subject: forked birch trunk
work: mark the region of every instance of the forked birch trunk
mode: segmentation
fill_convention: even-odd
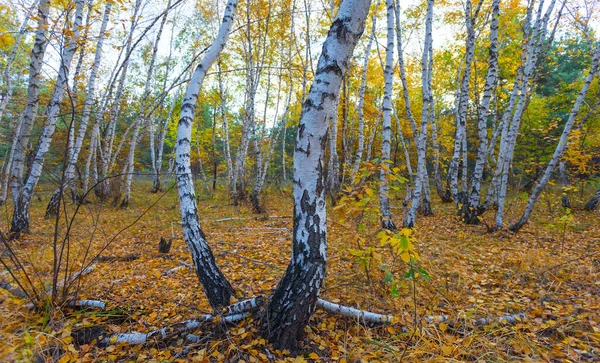
[[[497,81],[498,71],[498,25],[500,4],[500,0],[493,0],[492,7],[492,17],[490,25],[490,38],[488,68],[483,96],[478,111],[478,130],[479,144],[476,162],[473,173],[473,177],[467,204],[463,214],[464,221],[468,224],[479,224],[479,217],[484,210],[480,206],[481,190],[481,182],[487,157],[488,143],[487,121],[489,114],[489,108],[491,101],[492,93]]]
[[[332,113],[337,100],[342,79],[348,67],[354,48],[363,32],[371,1],[345,0],[341,5],[323,46],[316,70],[313,84],[304,103],[299,125],[294,155],[294,221],[292,255],[290,263],[285,273],[261,318],[261,329],[264,336],[273,343],[277,349],[294,349],[297,345],[298,340],[304,336],[304,329],[308,323],[317,303],[317,299],[324,279],[327,260],[327,234],[325,172],[325,151],[328,135],[328,118]]]

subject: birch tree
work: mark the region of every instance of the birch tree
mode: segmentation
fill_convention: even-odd
[[[149,126],[150,143],[151,153],[151,163],[154,170],[156,163],[154,149],[154,121],[150,120],[151,116],[148,103],[151,91],[152,79],[154,72],[156,57],[158,50],[158,46],[161,38],[162,32],[168,16],[168,12],[171,6],[171,0],[169,0],[166,7],[166,11],[162,13],[162,17],[153,46],[146,76],[144,92],[142,96],[140,113],[135,125],[133,134],[131,139],[130,148],[127,161],[127,170],[125,174],[125,189],[123,199],[120,206],[125,209],[128,206],[130,197],[132,178],[133,178],[135,153],[141,128]]]
[[[552,0],[544,14],[543,9],[544,1],[539,1],[536,20],[526,46],[523,51],[526,55],[524,56],[525,60],[522,66],[522,76],[520,82],[515,82],[515,86],[509,102],[509,107],[502,116],[505,117],[500,145],[500,151],[495,173],[496,181],[498,186],[497,195],[498,208],[495,220],[495,227],[500,230],[503,226],[503,219],[509,172],[511,167],[518,132],[524,111],[527,103],[529,90],[531,86],[530,83],[534,77],[534,73],[542,47],[546,40],[548,21],[556,0]],[[492,180],[492,188],[494,188],[494,180]],[[512,105],[516,104],[513,112]],[[518,102],[515,101],[518,94]]]
[[[294,152],[294,219],[292,257],[287,269],[261,318],[261,331],[279,349],[295,348],[299,339],[304,335],[304,329],[315,309],[320,290],[324,280],[327,260],[327,227],[325,195],[325,151],[328,133],[328,117],[334,112],[342,79],[348,68],[353,51],[363,32],[371,1],[353,0],[343,0],[323,46],[316,70],[314,81],[303,105]]]
[[[431,68],[429,65],[429,57],[433,57],[432,50],[432,33],[433,11],[434,0],[428,0],[427,7],[423,53],[421,61],[422,73],[421,81],[422,85],[422,119],[417,141],[417,154],[418,158],[417,173],[415,180],[415,186],[411,206],[408,213],[405,225],[410,228],[414,227],[416,218],[416,214],[420,204],[423,191],[423,184],[428,181],[426,165],[426,146],[429,117],[429,108],[432,100],[431,87]]]
[[[386,58],[384,75],[385,81],[385,89],[382,107],[383,111],[382,146],[381,153],[380,184],[380,189],[379,194],[381,219],[382,227],[391,230],[395,230],[396,228],[391,215],[389,203],[388,179],[391,166],[390,154],[391,146],[391,129],[392,97],[393,75],[393,60],[394,38],[394,0],[386,0],[387,20],[387,37]]]
[[[1,119],[8,104],[13,94],[14,89],[14,85],[11,78],[11,69],[26,32],[31,15],[39,2],[36,1],[31,8],[27,11],[19,29],[12,48],[5,65],[3,73],[3,88],[0,94],[0,119]],[[19,118],[14,128],[13,142],[7,157],[5,155],[6,161],[3,173],[0,180],[0,206],[4,204],[6,200],[11,172],[12,162],[15,150],[23,120],[22,118]]]
[[[492,16],[490,24],[490,37],[488,67],[483,96],[478,108],[478,122],[477,127],[478,131],[479,143],[476,162],[473,173],[471,188],[469,189],[468,202],[463,209],[463,216],[466,223],[471,224],[478,224],[479,220],[479,215],[485,210],[480,206],[481,184],[485,163],[487,158],[488,140],[487,123],[493,90],[496,84],[498,75],[498,25],[500,4],[500,0],[493,0],[492,5]]]
[[[78,199],[75,187],[76,166],[82,148],[91,114],[94,101],[94,95],[96,88],[96,81],[102,57],[102,52],[103,44],[107,36],[106,31],[112,8],[112,4],[107,2],[105,8],[96,46],[94,59],[87,86],[87,94],[83,105],[83,109],[76,140],[73,146],[66,169],[66,185],[59,186],[55,191],[46,209],[46,217],[54,216],[58,213],[59,201],[59,196],[62,190],[68,185],[74,197],[74,201]],[[91,143],[95,142],[95,138],[92,136]]]
[[[191,253],[198,277],[204,289],[210,304],[215,310],[228,305],[234,290],[217,265],[211,249],[207,242],[199,221],[194,188],[191,172],[190,153],[191,149],[192,127],[196,104],[203,81],[210,67],[216,60],[224,48],[233,24],[237,4],[237,0],[229,0],[225,8],[223,19],[217,35],[215,39],[196,68],[188,85],[182,107],[177,129],[176,152],[176,174],[182,220],[182,227],[185,241]]]
[[[364,130],[364,126],[365,122],[364,117],[364,106],[365,94],[367,79],[367,74],[369,59],[373,42],[375,39],[377,12],[374,10],[372,17],[372,24],[371,35],[367,44],[365,51],[361,81],[361,84],[359,90],[359,96],[357,108],[358,118],[358,143],[351,172],[351,185],[355,185],[356,178],[362,159],[365,141]]]
[[[592,62],[589,73],[586,78],[581,90],[574,103],[564,128],[557,146],[549,163],[541,179],[537,184],[527,203],[526,208],[520,218],[515,223],[511,225],[509,229],[514,232],[519,231],[525,224],[528,220],[532,212],[536,202],[543,189],[550,179],[551,175],[560,159],[563,155],[568,143],[568,137],[570,133],[581,106],[589,89],[591,84],[599,69],[600,55],[600,45],[597,45],[592,58]]]
[[[39,100],[39,93],[41,78],[40,74],[44,56],[48,41],[47,37],[49,4],[49,0],[40,0],[37,14],[38,24],[30,61],[29,72],[28,97],[27,104],[22,116],[21,126],[17,136],[12,164],[11,179],[11,186],[14,208],[11,226],[11,232],[16,233],[25,232],[29,232],[29,221],[25,214],[23,190],[24,188],[24,171],[26,154],[25,150],[29,142],[31,130],[36,116]]]

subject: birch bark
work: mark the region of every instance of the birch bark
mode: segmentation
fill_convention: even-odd
[[[519,231],[527,222],[532,212],[538,197],[550,179],[551,175],[560,159],[563,155],[567,145],[569,135],[573,126],[575,119],[584,100],[588,90],[599,68],[600,58],[600,45],[598,45],[593,56],[590,71],[574,104],[564,128],[557,146],[543,176],[536,186],[528,201],[526,208],[520,218],[508,228],[514,232]]]
[[[473,177],[467,205],[463,210],[463,215],[464,219],[467,224],[479,224],[479,217],[484,210],[480,207],[481,182],[487,156],[488,142],[487,121],[489,114],[489,108],[491,101],[493,91],[497,81],[498,73],[498,25],[500,4],[500,0],[493,0],[492,5],[492,17],[490,25],[490,38],[488,68],[483,96],[478,111],[478,130],[479,144],[476,162],[473,173]]]
[[[112,7],[111,3],[107,1],[104,13],[95,52],[94,61],[90,74],[87,87],[87,94],[84,102],[82,114],[76,139],[70,155],[67,167],[66,183],[74,190],[76,167],[87,129],[94,99],[96,80],[102,57],[102,49],[104,41],[106,38],[106,31]],[[60,191],[65,185],[58,187],[55,191],[46,209],[46,217],[55,216],[58,212]],[[97,135],[95,132],[89,144],[94,145]],[[84,193],[88,190],[85,188]]]
[[[370,0],[344,0],[341,5],[323,46],[315,74],[315,79],[303,107],[294,154],[294,236],[291,261],[285,273],[261,318],[261,328],[263,335],[267,338],[279,349],[295,348],[299,339],[304,335],[304,329],[316,307],[317,299],[324,279],[327,259],[327,232],[324,169],[326,165],[324,160],[328,129],[328,118],[332,113],[335,106],[343,76],[347,70],[352,53],[363,31],[370,4]]]
[[[385,88],[382,109],[383,107],[383,120],[382,139],[381,160],[379,197],[382,228],[390,230],[395,230],[396,228],[391,215],[389,203],[388,177],[391,167],[390,153],[391,147],[391,126],[393,71],[394,28],[394,0],[386,0],[387,18],[387,36],[386,59],[384,76],[385,80]]]
[[[195,70],[189,83],[183,103],[177,130],[176,151],[176,172],[184,239],[192,255],[198,277],[207,295],[210,304],[216,310],[221,307],[229,305],[230,298],[234,291],[232,287],[218,267],[199,222],[191,170],[190,155],[192,126],[198,95],[204,79],[209,68],[214,63],[225,46],[232,26],[237,5],[237,0],[229,0],[225,8],[222,24],[214,41]]]
[[[43,62],[45,52],[48,41],[47,36],[49,4],[49,0],[40,0],[37,13],[37,27],[29,68],[29,77],[27,95],[27,104],[20,121],[21,127],[17,133],[14,145],[14,154],[12,159],[11,180],[11,191],[13,200],[17,213],[23,211],[21,207],[24,183],[24,172],[26,153],[26,148],[29,142],[31,130],[36,117],[39,100],[40,85],[41,79],[40,74]],[[21,215],[17,215],[18,225],[11,227],[11,232],[25,232],[29,230],[28,220],[25,220]]]
[[[369,59],[373,42],[375,38],[376,22],[376,12],[373,12],[372,19],[372,26],[371,35],[367,44],[363,64],[363,68],[360,88],[359,89],[359,98],[357,107],[358,117],[358,144],[351,172],[351,185],[355,185],[358,170],[362,161],[362,155],[363,155],[365,139],[364,134],[364,103],[367,78],[367,74]]]
[[[26,13],[15,40],[12,50],[7,59],[3,74],[4,87],[0,95],[0,119],[1,119],[12,95],[14,86],[11,78],[10,71],[13,64],[22,41],[26,34],[27,28],[31,15],[39,2],[36,1],[32,6],[30,10]],[[23,118],[19,118],[14,128],[13,142],[7,156],[5,155],[6,164],[4,165],[4,171],[0,183],[0,206],[4,204],[7,198],[13,159],[16,145],[18,141],[19,134],[23,123]]]
[[[39,138],[34,158],[25,184],[18,197],[18,202],[14,206],[13,218],[11,224],[11,231],[15,233],[29,233],[29,208],[35,187],[36,187],[42,172],[46,154],[48,151],[55,131],[58,114],[63,96],[68,84],[70,67],[76,50],[77,50],[83,16],[84,0],[77,0],[72,29],[72,36],[68,38],[67,42],[64,47],[61,56],[57,79],[55,84],[52,97],[48,105],[45,117],[45,124]]]
[[[137,147],[138,140],[138,136],[140,132],[140,128],[149,126],[149,133],[150,139],[152,166],[155,175],[156,173],[156,163],[154,149],[154,120],[151,119],[152,115],[148,111],[149,106],[148,104],[151,91],[152,79],[154,72],[156,57],[158,51],[158,47],[162,34],[162,32],[168,16],[168,12],[171,7],[171,0],[167,2],[166,11],[162,13],[162,17],[153,46],[145,82],[145,87],[142,99],[142,106],[140,114],[137,121],[131,141],[128,157],[124,196],[120,206],[122,208],[128,207],[135,164],[135,151]]]
[[[419,207],[422,195],[423,186],[423,182],[427,180],[426,159],[426,145],[428,125],[429,105],[431,102],[431,68],[429,65],[429,57],[432,57],[431,51],[432,49],[432,33],[433,11],[434,0],[428,0],[425,30],[425,36],[422,60],[421,62],[422,70],[422,101],[423,99],[421,128],[418,137],[417,146],[418,158],[417,173],[415,181],[415,188],[412,199],[412,203],[408,213],[405,225],[410,228],[414,227],[417,211]]]

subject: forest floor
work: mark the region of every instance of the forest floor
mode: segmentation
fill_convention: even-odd
[[[219,323],[206,324],[193,333],[202,339],[190,345],[180,338],[134,346],[112,344],[102,347],[82,338],[82,332],[146,332],[212,312],[192,268],[189,253],[182,236],[176,190],[151,195],[148,183],[135,184],[129,209],[120,209],[95,203],[82,205],[70,234],[71,272],[89,264],[90,256],[102,255],[92,263],[94,269],[80,280],[78,298],[102,300],[107,304],[106,310],[83,309],[37,310],[4,289],[0,289],[0,361],[43,361],[52,357],[61,361],[231,361],[258,362],[270,360],[341,362],[383,361],[466,361],[499,362],[518,361],[583,362],[600,361],[600,212],[584,212],[575,196],[573,214],[567,217],[557,203],[561,199],[552,195],[542,198],[530,223],[518,235],[507,231],[488,232],[485,225],[467,226],[457,218],[452,204],[433,203],[434,217],[419,217],[413,243],[420,256],[420,265],[431,278],[404,279],[408,266],[379,244],[377,215],[361,212],[360,221],[352,218],[341,219],[329,209],[329,241],[327,277],[320,296],[329,301],[396,316],[394,325],[370,326],[317,309],[309,325],[297,355],[276,351],[259,336],[250,318],[224,330]],[[260,295],[268,297],[285,271],[291,251],[292,201],[289,190],[273,190],[264,196],[268,218],[253,214],[249,205],[233,207],[224,191],[209,195],[202,189],[198,207],[201,223],[220,267],[242,299]],[[52,269],[54,221],[43,218],[50,185],[32,205],[32,233],[10,243],[40,289],[47,289]],[[512,221],[524,203],[517,196],[510,201],[506,221]],[[158,253],[159,237],[174,238],[170,254]],[[2,208],[0,227],[5,232],[9,226],[10,206]],[[497,318],[522,312],[528,316],[511,324]],[[429,323],[424,317],[448,315],[446,322]],[[472,319],[490,318],[489,324],[476,325]],[[11,282],[7,271],[1,270],[0,281]],[[483,216],[489,225],[493,219],[493,210]],[[401,209],[395,208],[397,224],[401,218]],[[70,214],[75,205],[67,205]],[[402,205],[398,199],[391,204]]]

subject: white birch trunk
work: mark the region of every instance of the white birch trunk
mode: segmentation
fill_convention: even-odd
[[[120,207],[124,208],[128,207],[131,193],[131,187],[135,165],[135,152],[138,141],[138,136],[140,132],[140,128],[149,126],[151,157],[152,166],[156,175],[155,167],[156,163],[154,149],[154,120],[152,120],[152,116],[148,111],[149,106],[148,104],[151,91],[152,82],[152,78],[154,74],[154,67],[158,50],[158,45],[160,41],[163,29],[168,16],[168,11],[171,6],[171,0],[168,0],[167,6],[160,23],[154,43],[147,72],[144,91],[141,102],[142,104],[141,111],[137,121],[131,141],[128,157],[127,170],[126,174],[124,195]]]
[[[263,335],[274,344],[277,349],[294,349],[316,307],[318,296],[324,279],[327,259],[327,228],[324,173],[328,128],[328,118],[332,113],[339,97],[339,90],[342,79],[349,65],[351,55],[364,29],[365,21],[368,15],[370,1],[344,0],[341,5],[323,46],[317,67],[313,84],[304,103],[298,131],[294,155],[294,236],[291,261],[261,320]]]
[[[18,223],[15,225],[11,225],[11,232],[19,233],[29,231],[28,219],[21,215],[22,207],[16,207],[22,205],[23,183],[26,153],[26,148],[29,142],[31,130],[37,114],[41,79],[40,74],[43,62],[43,59],[48,41],[47,36],[49,4],[49,0],[40,0],[38,7],[37,18],[37,27],[29,68],[29,77],[27,95],[27,104],[20,121],[21,127],[18,131],[16,139],[14,154],[12,159],[11,178],[11,188],[12,196],[15,207],[13,214],[13,221]]]
[[[237,5],[237,0],[229,0],[225,8],[224,16],[218,34],[194,72],[186,92],[177,129],[176,152],[176,172],[184,239],[191,253],[198,277],[207,295],[210,304],[216,310],[221,307],[229,305],[230,298],[234,291],[216,264],[214,257],[200,226],[191,171],[190,158],[192,127],[196,104],[202,84],[208,70],[224,48],[232,26]]]
[[[67,167],[66,182],[74,189],[76,167],[86,134],[94,100],[96,80],[102,57],[102,49],[104,41],[106,38],[106,31],[112,7],[111,3],[107,1],[104,13],[95,52],[94,61],[89,78],[87,88],[87,92],[83,107],[82,115],[79,126],[76,139],[72,148]],[[63,185],[55,191],[48,205],[46,212],[46,217],[54,216],[58,211],[59,202],[58,197],[60,193],[60,189],[66,187]],[[94,144],[98,134],[94,133],[90,140],[90,146]],[[89,166],[86,166],[86,175],[89,175]],[[87,184],[82,191],[85,193],[87,192]],[[91,157],[91,151],[89,157]]]
[[[107,131],[104,137],[103,147],[99,149],[102,162],[101,174],[102,178],[102,183],[98,186],[97,193],[101,199],[107,198],[110,191],[110,182],[109,177],[114,164],[112,161],[114,153],[113,152],[116,125],[119,112],[119,107],[124,88],[126,81],[132,47],[133,34],[138,24],[138,15],[141,5],[141,0],[136,0],[133,10],[131,25],[127,36],[125,50],[125,58],[120,67],[120,75],[113,101],[110,107],[108,120]],[[105,100],[109,102],[112,85],[110,85]],[[118,69],[115,74],[116,78],[119,74]]]
[[[396,228],[391,215],[389,203],[388,177],[392,164],[390,159],[391,141],[392,85],[393,87],[393,60],[394,38],[394,0],[386,0],[387,16],[387,36],[386,59],[384,75],[385,80],[383,104],[383,118],[382,139],[381,160],[379,197],[382,228],[391,230],[395,230]]]
[[[560,138],[557,146],[543,176],[536,186],[528,201],[526,208],[521,216],[515,223],[511,225],[509,229],[514,232],[519,231],[525,224],[528,220],[532,212],[537,199],[548,182],[558,162],[563,155],[567,145],[569,135],[573,126],[575,119],[584,100],[588,90],[599,68],[600,56],[600,44],[596,49],[593,55],[590,71],[573,106]]]
[[[467,118],[467,111],[469,100],[469,87],[471,71],[471,65],[473,61],[476,37],[474,25],[478,13],[479,7],[472,16],[471,0],[466,0],[465,7],[465,22],[467,30],[467,35],[465,49],[465,62],[459,90],[457,94],[457,98],[455,114],[456,120],[456,135],[453,154],[449,169],[452,193],[455,201],[458,205],[466,203],[465,196],[467,192],[466,184],[467,176],[467,163],[466,152],[467,146],[466,142]],[[462,191],[458,187],[458,177],[459,165],[462,165],[461,177],[462,181]]]
[[[432,33],[433,11],[434,0],[428,0],[427,5],[427,10],[425,32],[424,48],[421,65],[422,67],[422,98],[423,102],[422,111],[421,129],[418,135],[417,149],[418,155],[417,175],[415,181],[415,188],[412,199],[412,203],[408,213],[405,225],[410,228],[414,227],[417,211],[419,207],[422,195],[423,183],[427,180],[426,159],[426,145],[428,125],[429,107],[432,98],[431,91],[431,68],[429,65],[429,57],[432,57]]]
[[[229,138],[229,131],[227,118],[226,95],[224,89],[222,80],[221,61],[220,56],[217,61],[218,69],[218,83],[220,95],[220,105],[222,121],[222,125],[224,146],[225,156],[227,164],[228,182],[228,186],[230,190],[230,194],[233,194],[233,190],[231,190],[234,184],[233,177],[234,179],[234,171],[231,153]]]
[[[14,86],[11,79],[10,71],[16,57],[19,48],[25,36],[30,18],[33,11],[38,5],[38,1],[36,1],[27,12],[20,27],[10,54],[7,59],[3,74],[4,87],[0,95],[0,119],[1,119],[13,93]],[[15,125],[14,129],[13,140],[8,155],[5,155],[5,162],[3,174],[0,183],[0,206],[4,204],[7,198],[12,165],[15,149],[23,122],[23,118],[19,118]]]
[[[498,208],[495,220],[495,227],[500,230],[503,226],[503,218],[509,173],[512,165],[512,160],[516,143],[517,136],[521,120],[526,107],[529,91],[529,82],[533,77],[539,54],[546,38],[547,23],[554,6],[556,0],[553,0],[548,7],[542,19],[543,0],[539,5],[537,19],[530,40],[531,46],[528,52],[528,61],[524,67],[522,84],[520,90],[519,99],[506,135],[506,141],[504,149],[502,150],[504,155],[501,176],[497,199],[498,201]]]
[[[11,232],[29,232],[29,208],[35,187],[36,187],[42,172],[46,153],[48,152],[55,130],[61,102],[65,91],[68,85],[70,66],[77,48],[81,29],[83,14],[84,0],[78,0],[76,3],[76,9],[72,29],[72,36],[68,38],[67,42],[64,46],[59,67],[58,74],[52,97],[48,105],[45,117],[45,125],[39,138],[35,155],[27,180],[18,197],[19,203],[15,203],[13,218],[11,225]]]
[[[375,38],[376,20],[376,11],[374,11],[372,18],[372,29],[370,37],[366,47],[360,88],[359,89],[359,99],[357,107],[358,115],[358,143],[354,161],[351,172],[351,185],[355,186],[356,178],[362,159],[365,139],[364,134],[364,102],[367,78],[368,63],[373,42]]]
[[[479,216],[484,210],[480,207],[481,185],[481,181],[487,157],[488,141],[487,122],[492,95],[493,90],[496,84],[498,75],[498,25],[500,4],[500,0],[493,0],[492,5],[492,19],[490,25],[490,38],[488,68],[483,96],[478,111],[478,130],[479,144],[476,162],[473,173],[473,178],[470,190],[468,203],[466,209],[464,209],[464,219],[467,224],[479,224]]]

